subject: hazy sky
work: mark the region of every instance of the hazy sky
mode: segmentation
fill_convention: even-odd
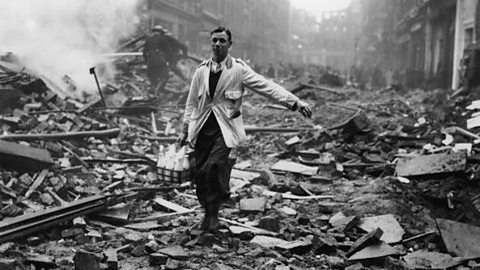
[[[322,11],[332,10],[336,10],[348,7],[349,4],[351,0],[291,0],[292,5],[298,8],[305,9],[309,11],[318,17],[319,17]]]

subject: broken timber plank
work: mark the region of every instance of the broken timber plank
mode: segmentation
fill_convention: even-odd
[[[73,219],[74,217],[86,215],[103,209],[108,206],[107,202],[109,197],[96,195],[88,198],[78,200],[71,203],[67,206],[57,207],[31,213],[24,214],[13,218],[10,218],[0,221],[0,243],[10,241],[19,237],[23,237],[31,233],[37,232],[69,220]]]
[[[0,136],[0,140],[16,140],[31,141],[35,140],[58,139],[76,139],[92,137],[102,138],[105,137],[117,137],[121,129],[117,128],[112,129],[103,130],[95,131],[90,131],[70,132],[64,133],[42,134],[16,134],[4,135]]]
[[[262,176],[261,175],[259,172],[253,171],[248,171],[236,169],[232,169],[230,178],[234,178],[241,179],[248,182],[252,182],[253,180],[258,179]]]
[[[168,143],[174,143],[177,139],[177,137],[173,136],[162,137],[154,136],[136,135],[135,137],[141,138],[144,139],[151,140]]]
[[[135,220],[131,220],[132,223],[139,223],[149,221],[160,220],[172,218],[176,216],[193,213],[201,210],[193,209],[188,211],[183,212],[165,213],[154,214],[147,217],[134,219]]]
[[[88,103],[86,104],[81,108],[76,111],[79,114],[81,114],[93,107],[101,103],[102,100],[100,96],[96,97]]]
[[[467,158],[465,153],[461,152],[456,153],[448,154],[442,154],[424,155],[409,157],[404,157],[400,158],[396,166],[396,172],[398,176],[412,176],[433,174],[440,173],[444,173],[461,171],[465,170]]]
[[[304,196],[300,196],[292,194],[284,193],[280,193],[268,190],[264,190],[262,193],[262,195],[270,197],[274,197],[278,194],[280,194],[283,199],[298,200],[304,200],[323,199],[332,199],[336,196],[330,195],[324,195]]]
[[[219,220],[227,223],[242,227],[249,229],[255,233],[255,234],[262,235],[266,235],[275,236],[279,234],[277,233],[262,229],[248,225],[242,223],[227,219],[223,218],[219,218]]]
[[[66,146],[74,146],[73,145],[66,141],[62,141],[63,144],[62,147],[65,151],[69,153],[79,161],[83,167],[88,168],[89,168],[88,164],[82,160],[82,159],[78,154],[68,147]],[[75,147],[71,147],[73,148]]]
[[[156,197],[156,198],[152,200],[157,204],[164,207],[174,211],[177,212],[186,212],[192,210],[179,205],[166,200],[160,197]]]
[[[449,127],[442,129],[443,132],[451,134],[460,134],[465,136],[476,140],[480,140],[480,136],[461,128],[460,127],[452,126],[453,127]]]
[[[421,239],[437,233],[436,231],[430,231],[428,232],[419,234],[402,240],[401,242],[402,244],[405,243]]]
[[[147,158],[129,159],[120,159],[110,158],[104,159],[86,158],[82,158],[80,159],[84,162],[91,163],[115,163],[134,164],[145,164],[149,165],[156,166],[156,162]]]
[[[65,201],[54,191],[52,187],[48,187],[44,189],[49,193],[59,206],[67,206],[69,203]]]
[[[314,128],[289,128],[269,127],[257,127],[251,126],[249,127],[245,127],[245,131],[248,133],[257,132],[267,132],[286,133],[296,132],[307,131],[312,131],[316,129]]]
[[[282,198],[286,199],[295,200],[304,200],[323,199],[332,199],[336,197],[332,195],[322,195],[304,196],[299,196],[292,194],[284,194],[286,193],[282,194]]]
[[[44,149],[35,148],[24,145],[0,140],[0,167],[6,166],[7,167],[17,168],[27,170],[34,170],[41,169],[49,167],[54,164],[54,162],[50,154],[50,152]]]
[[[43,182],[48,172],[48,170],[44,169],[37,176],[32,184],[25,194],[25,199],[29,199],[28,198]]]
[[[306,175],[311,175],[309,176],[315,175],[318,169],[317,167],[312,167],[308,166],[298,163],[284,160],[280,160],[271,167],[272,170],[283,171],[291,172]]]
[[[306,88],[311,88],[315,89],[332,93],[339,94],[343,94],[345,93],[341,92],[331,89],[316,85],[304,83],[300,83]]]

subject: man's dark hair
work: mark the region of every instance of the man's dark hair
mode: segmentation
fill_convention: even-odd
[[[212,31],[211,31],[210,35],[213,35],[215,33],[220,33],[225,32],[227,34],[229,41],[232,41],[232,35],[230,30],[224,27],[220,26],[221,27],[218,27]]]

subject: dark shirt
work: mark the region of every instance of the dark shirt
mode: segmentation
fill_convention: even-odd
[[[168,54],[170,53],[168,39],[163,35],[153,35],[146,38],[143,50],[143,52],[147,65],[151,66],[154,65],[163,65]]]
[[[209,77],[209,93],[212,100],[215,93],[216,87],[218,83],[222,71],[220,71],[216,73],[210,72]],[[207,131],[220,131],[220,128],[213,112],[212,112],[208,118],[202,129],[202,130]]]
[[[217,85],[222,71],[220,71],[216,73],[210,72],[209,79],[209,89],[210,97],[213,98],[215,91]]]
[[[172,36],[166,35],[168,36],[165,36],[168,43],[169,48],[169,52],[170,52],[167,56],[167,57],[172,59],[176,57],[181,54],[181,55],[186,56],[188,55],[188,47],[184,44]]]

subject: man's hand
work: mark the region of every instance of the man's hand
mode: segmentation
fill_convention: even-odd
[[[187,144],[187,133],[185,132],[181,132],[183,133],[180,133],[176,141],[176,144],[179,146],[183,146]]]
[[[304,116],[308,118],[310,118],[312,115],[312,110],[309,104],[300,100],[298,100],[296,104],[297,106],[297,110]]]

